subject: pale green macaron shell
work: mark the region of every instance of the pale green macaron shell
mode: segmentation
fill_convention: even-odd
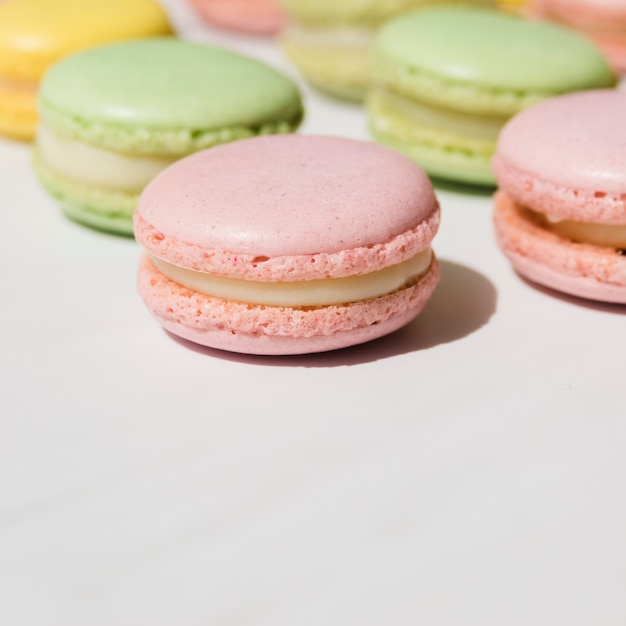
[[[588,40],[571,30],[544,22],[536,22],[486,9],[458,8],[450,7],[413,12],[388,21],[377,33],[372,54],[373,87],[368,96],[367,106],[371,132],[377,140],[407,154],[433,176],[460,182],[491,186],[495,183],[490,163],[499,130],[512,115],[547,98],[563,93],[615,86],[616,79],[601,52]],[[420,107],[418,114],[412,105]]]
[[[257,135],[294,132],[304,117],[300,91],[290,79],[259,61],[222,49],[169,37],[114,44],[96,48],[70,56],[54,65],[44,78],[39,95],[39,106],[42,123],[59,136],[123,155],[178,158],[212,146]],[[54,164],[45,163],[36,148],[33,164],[43,185],[60,203],[70,217],[93,227],[124,234],[132,234],[132,215],[141,190],[127,191],[85,184],[54,172]]]

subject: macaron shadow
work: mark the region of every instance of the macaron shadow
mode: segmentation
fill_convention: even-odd
[[[564,293],[532,281],[514,270],[517,277],[521,279],[527,286],[547,296],[569,304],[596,311],[599,311],[611,314],[622,315],[626,315],[626,305],[618,303],[603,302],[584,298]]]
[[[193,351],[226,360],[257,365],[321,368],[357,365],[432,348],[459,340],[475,332],[486,324],[496,310],[497,294],[495,287],[486,277],[472,269],[456,263],[439,259],[441,270],[441,280],[423,311],[409,324],[389,335],[370,342],[334,351],[302,355],[272,356],[247,355],[227,352],[198,345],[165,331],[176,342]]]

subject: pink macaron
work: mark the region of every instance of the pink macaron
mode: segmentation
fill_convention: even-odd
[[[430,246],[440,223],[440,209],[428,177],[410,159],[374,143],[324,136],[275,135],[243,140],[207,150],[176,162],[155,178],[142,193],[134,218],[136,240],[146,249],[138,274],[138,291],[148,308],[166,331],[205,346],[242,353],[275,355],[320,352],[362,343],[385,335],[409,323],[424,307],[439,280],[439,266]]]
[[[495,233],[500,247],[520,274],[537,283],[568,294],[604,302],[626,303],[626,92],[615,90],[596,90],[561,96],[546,101],[522,112],[509,121],[500,134],[493,162],[494,173],[499,187],[494,200]]]
[[[590,37],[604,52],[607,58],[617,73],[626,74],[626,0],[534,0],[532,11],[536,15],[576,29]]]
[[[190,0],[193,7],[208,23],[216,27],[227,30],[267,36],[276,34],[283,25],[284,17],[283,12],[279,5],[277,0]]]

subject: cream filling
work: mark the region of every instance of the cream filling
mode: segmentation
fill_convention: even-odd
[[[545,215],[546,221],[546,227],[551,231],[565,238],[582,243],[588,243],[597,246],[620,249],[626,249],[626,225],[609,225],[593,223],[581,222],[570,220],[562,220],[553,216]]]
[[[389,106],[418,125],[442,130],[448,134],[490,141],[495,141],[509,117],[479,115],[452,110],[413,100],[398,94],[378,84],[375,89]]]
[[[342,278],[332,278],[290,282],[264,282],[230,278],[201,272],[179,267],[152,256],[152,261],[160,272],[169,279],[187,288],[212,296],[227,300],[270,306],[303,307],[334,305],[364,300],[386,295],[403,287],[416,279],[427,270],[431,263],[432,249],[425,249],[406,261],[369,274]]]
[[[363,27],[362,28],[345,26],[331,27],[309,27],[297,24],[290,24],[287,28],[286,32],[287,36],[291,41],[300,45],[329,48],[344,48],[367,49],[371,44],[374,30]]]
[[[150,180],[169,165],[175,161],[175,157],[162,157],[130,156],[98,148],[77,140],[62,137],[49,128],[43,121],[37,130],[37,146],[43,159],[49,167],[57,173],[77,182],[93,186],[133,192],[142,190]]]

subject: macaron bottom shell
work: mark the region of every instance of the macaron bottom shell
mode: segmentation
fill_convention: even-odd
[[[393,293],[369,300],[341,305],[299,308],[262,306],[224,300],[192,291],[160,274],[146,253],[142,259],[138,274],[138,291],[150,311],[163,328],[178,336],[204,346],[234,352],[259,355],[278,355],[301,354],[329,351],[363,343],[386,335],[406,325],[420,313],[431,296],[439,280],[440,268],[434,255],[427,271],[414,283]]]
[[[494,199],[494,223],[496,239],[502,251],[519,273],[534,282],[563,293],[587,299],[604,302],[626,304],[626,257],[619,250],[569,240],[543,227],[539,216],[515,203],[506,193],[498,191]]]
[[[58,174],[45,163],[36,149],[32,161],[34,170],[39,181],[49,194],[57,200],[64,214],[74,221],[83,225],[109,233],[132,237],[133,233],[132,215],[139,198],[140,192],[133,192],[97,187],[74,181]]]

